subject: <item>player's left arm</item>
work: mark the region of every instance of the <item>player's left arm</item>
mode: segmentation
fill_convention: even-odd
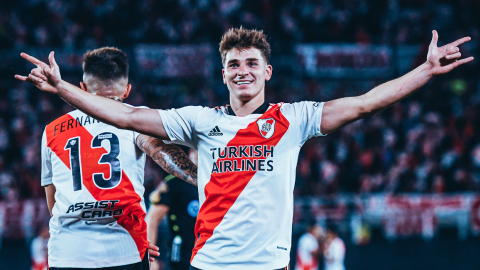
[[[49,211],[51,216],[53,216],[52,211],[53,208],[56,201],[55,200],[55,195],[56,189],[54,185],[53,184],[49,184],[51,185],[44,186],[45,190],[47,203]]]
[[[183,180],[192,185],[197,186],[197,166],[190,160],[188,156],[179,146],[172,144],[166,144],[160,139],[141,134],[137,137],[136,142],[137,146],[145,153],[149,156],[161,167],[168,173],[173,175],[178,178]]]
[[[438,34],[434,29],[432,40],[429,49],[426,62],[403,76],[378,86],[361,96],[342,98],[325,103],[322,113],[321,130],[322,134],[329,134],[350,123],[360,119],[374,114],[386,108],[410,95],[428,82],[433,76],[447,73],[459,66],[473,60],[473,57],[460,59],[461,55],[458,46],[472,39],[469,37],[464,37],[441,47],[437,47]]]

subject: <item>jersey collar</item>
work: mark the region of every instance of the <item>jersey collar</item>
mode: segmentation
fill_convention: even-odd
[[[262,105],[255,110],[252,114],[262,114],[266,113],[266,112],[270,106],[270,104],[269,103],[265,101]],[[227,105],[228,113],[229,115],[236,116],[236,115],[230,105],[228,107]]]

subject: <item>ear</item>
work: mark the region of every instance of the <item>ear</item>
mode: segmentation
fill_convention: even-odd
[[[126,89],[123,96],[123,100],[124,100],[129,96],[131,89],[132,85],[130,84],[129,83],[126,87]]]
[[[84,82],[80,82],[81,89],[84,91],[87,91],[87,88],[85,83]]]
[[[227,84],[225,74],[225,69],[222,69],[222,73],[223,81],[224,84]]]
[[[268,81],[270,80],[272,75],[273,69],[274,68],[270,65],[267,65],[266,68],[266,73],[265,80]]]

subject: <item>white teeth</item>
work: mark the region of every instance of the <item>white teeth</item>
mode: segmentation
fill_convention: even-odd
[[[239,82],[236,82],[237,85],[244,85],[252,83],[251,81],[243,81]]]

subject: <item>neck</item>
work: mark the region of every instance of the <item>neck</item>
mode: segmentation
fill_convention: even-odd
[[[260,94],[251,99],[246,101],[237,99],[230,94],[230,105],[236,116],[243,117],[251,114],[265,102],[265,97],[264,93],[260,93]]]
[[[123,99],[116,96],[111,95],[108,95],[104,96],[104,97],[115,100],[116,101],[122,102],[123,104]]]

